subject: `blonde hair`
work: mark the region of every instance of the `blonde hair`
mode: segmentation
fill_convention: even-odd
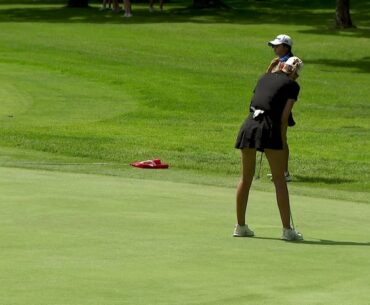
[[[303,67],[303,63],[301,59],[297,57],[293,56],[294,57],[290,57],[285,63],[281,69],[284,73],[289,74],[294,74],[294,73],[298,75],[298,73]]]

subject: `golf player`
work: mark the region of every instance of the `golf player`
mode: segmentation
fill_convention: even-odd
[[[234,147],[241,150],[242,164],[242,172],[241,179],[237,188],[236,205],[237,223],[234,230],[234,237],[250,237],[255,235],[245,222],[249,192],[255,171],[256,155],[256,151],[263,151],[267,157],[275,186],[277,202],[283,227],[282,239],[290,241],[295,240],[303,240],[303,236],[292,227],[290,223],[291,214],[287,184],[284,175],[285,167],[284,142],[283,135],[288,124],[288,119],[295,102],[297,100],[300,88],[296,80],[303,66],[303,62],[297,57],[292,56],[281,67],[280,71],[273,73],[267,73],[262,76],[257,83],[250,105],[250,113],[241,127]]]
[[[266,72],[268,73],[272,73],[276,72],[280,70],[284,64],[289,58],[294,56],[292,52],[293,41],[292,41],[291,37],[285,34],[280,34],[274,39],[268,42],[268,46],[272,47],[276,56],[271,62]],[[291,177],[289,171],[288,165],[289,155],[289,147],[287,141],[287,131],[283,135],[283,140],[285,141],[284,152],[286,157],[285,162],[285,171],[284,173],[286,181],[289,182],[291,181]],[[291,127],[295,125],[295,120],[294,122],[292,112],[289,117],[288,124]]]

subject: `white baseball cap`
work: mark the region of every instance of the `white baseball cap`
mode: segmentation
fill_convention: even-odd
[[[290,73],[294,71],[295,71],[298,76],[301,70],[302,70],[304,65],[302,60],[299,58],[295,56],[292,56],[285,62],[283,67],[282,70],[286,73]]]
[[[282,44],[285,44],[291,47],[292,47],[293,43],[293,42],[290,36],[284,34],[280,34],[273,40],[268,42],[268,46],[274,46]]]

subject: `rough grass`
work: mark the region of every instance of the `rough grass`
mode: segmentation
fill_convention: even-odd
[[[359,28],[341,32],[332,27],[333,9],[328,3],[312,2],[308,8],[304,2],[289,2],[290,7],[281,6],[277,1],[248,2],[230,1],[236,10],[205,10],[198,12],[186,9],[186,2],[174,2],[167,5],[164,13],[149,14],[145,3],[134,6],[134,18],[127,20],[109,12],[99,13],[97,3],[87,10],[67,9],[63,5],[42,1],[19,4],[2,1],[0,8],[1,33],[0,90],[1,105],[0,112],[0,144],[4,151],[11,152],[45,152],[44,158],[71,160],[78,158],[116,164],[115,174],[127,174],[119,171],[122,165],[137,160],[160,157],[171,164],[174,171],[189,176],[188,181],[196,172],[204,175],[203,184],[217,179],[236,179],[239,169],[239,157],[233,146],[237,131],[245,116],[255,82],[273,56],[265,42],[281,32],[289,33],[295,40],[294,52],[302,58],[306,64],[300,83],[302,88],[300,98],[294,110],[297,126],[289,131],[291,154],[290,166],[297,186],[329,189],[331,193],[341,189],[367,193],[370,189],[369,94],[369,11],[354,6],[353,17]],[[1,156],[2,165],[23,167],[22,161],[6,154]],[[100,167],[88,170],[102,174]],[[266,174],[268,170],[264,161],[262,173]],[[269,181],[264,179],[266,189]],[[39,163],[49,159],[39,159]]]

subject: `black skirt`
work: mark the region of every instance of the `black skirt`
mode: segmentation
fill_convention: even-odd
[[[264,151],[264,149],[274,149],[279,150],[283,149],[283,146],[281,134],[280,120],[274,120],[267,115],[259,115],[257,118],[253,119],[253,113],[251,113],[244,122],[240,129],[238,136],[236,141],[235,148],[239,149],[248,148],[254,148],[260,151]]]

